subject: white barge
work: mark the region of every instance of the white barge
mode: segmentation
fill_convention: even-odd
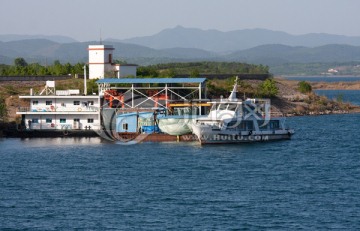
[[[51,130],[55,131],[88,130],[100,130],[100,99],[98,95],[82,95],[79,90],[55,90],[55,85],[54,81],[47,81],[44,90],[38,95],[32,93],[30,89],[30,95],[24,96],[19,96],[20,99],[29,100],[29,107],[20,107],[16,114],[21,115],[22,127],[26,130]]]

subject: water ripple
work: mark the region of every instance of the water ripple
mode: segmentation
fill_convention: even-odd
[[[1,149],[0,158],[0,229],[59,230],[79,229],[88,230],[101,230],[105,229],[122,230],[161,230],[165,229],[204,230],[259,230],[327,229],[356,230],[360,228],[360,201],[360,144],[353,138],[359,129],[358,123],[360,115],[332,116],[289,118],[288,122],[296,129],[296,134],[291,141],[241,145],[200,146],[195,143],[176,143],[144,144],[124,146],[95,139],[6,139],[0,140]]]

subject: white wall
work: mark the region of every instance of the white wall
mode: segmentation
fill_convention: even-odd
[[[113,52],[114,48],[110,45],[89,45],[88,49],[89,53],[89,79],[104,78],[105,74],[105,72],[111,71],[113,70],[111,65],[113,61]]]
[[[30,101],[30,111],[37,112],[73,112],[88,111],[90,112],[95,111],[99,111],[100,104],[98,97],[87,97],[71,98],[51,97],[46,98],[32,98]],[[51,101],[51,105],[46,105],[46,101]],[[79,105],[75,104],[79,103]]]
[[[89,64],[89,79],[103,79],[105,75],[105,65],[103,64]]]
[[[22,96],[19,98],[25,98],[30,99],[30,108],[26,111],[16,113],[25,115],[25,124],[28,129],[80,129],[84,130],[89,129],[100,129],[100,120],[99,116],[100,100],[98,96],[55,96],[51,97],[47,96],[45,97],[37,96]],[[38,123],[28,122],[34,119],[37,119]],[[46,101],[51,101],[51,105],[46,105]],[[74,119],[79,119],[79,122],[74,121]]]
[[[32,114],[25,116],[25,122],[26,128],[31,129],[55,129],[59,130],[72,129],[79,129],[83,130],[90,129],[96,129],[96,130],[100,128],[100,122],[98,119],[98,115],[94,114],[89,115],[79,114],[70,114],[72,115],[66,114],[61,115],[55,114],[50,114],[46,115],[42,114]],[[29,120],[33,121],[33,119],[37,119],[38,123],[34,123],[34,122],[29,123]],[[75,123],[74,119],[79,119],[79,123]],[[89,121],[91,118],[93,122]]]
[[[113,65],[113,52],[114,48],[110,45],[89,45],[88,49],[89,53],[89,79],[98,79],[96,78],[102,79],[105,77],[106,73],[110,73],[111,77],[125,77],[132,76],[136,77],[136,73],[137,65]],[[118,71],[118,76],[114,76],[116,71]]]

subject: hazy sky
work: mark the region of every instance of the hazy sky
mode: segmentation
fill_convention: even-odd
[[[195,28],[206,29],[216,29],[222,31],[226,31],[242,29],[261,28],[283,31],[293,34],[320,33],[328,33],[345,35],[360,36],[360,0],[101,0],[0,0],[0,34],[26,34],[63,35],[72,37],[80,41],[99,40],[100,28],[103,38],[116,38],[120,39],[154,34],[166,28],[172,28],[178,25]]]

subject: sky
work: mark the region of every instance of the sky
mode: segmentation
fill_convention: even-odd
[[[0,0],[0,34],[55,35],[62,35],[71,37],[79,41],[88,41],[99,40],[101,31],[102,39],[111,38],[122,39],[155,34],[166,28],[173,28],[179,25],[184,27],[225,31],[260,28],[286,32],[295,35],[311,33],[324,33],[354,36],[360,36],[360,0]]]

